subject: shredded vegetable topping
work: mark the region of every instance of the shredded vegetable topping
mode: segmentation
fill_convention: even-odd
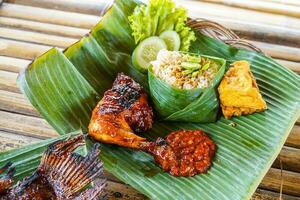
[[[158,54],[156,60],[151,62],[153,69],[153,73],[160,79],[164,81],[170,85],[174,87],[183,89],[204,88],[208,87],[210,83],[213,79],[220,66],[213,61],[207,58],[198,56],[193,56],[174,51],[161,50]]]

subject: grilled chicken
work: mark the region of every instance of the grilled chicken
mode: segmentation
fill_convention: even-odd
[[[214,143],[203,131],[199,130],[181,130],[170,133],[165,139],[157,138],[155,142],[145,142],[141,145],[140,149],[144,151],[153,155],[156,162],[161,166],[164,171],[168,172],[172,175],[177,176],[193,176],[200,173],[205,173],[210,168],[215,153],[216,147]]]
[[[64,200],[68,199],[73,200],[84,200],[98,198],[99,195],[103,194],[103,189],[105,186],[105,180],[100,180],[94,184],[93,188],[86,189],[86,186],[90,183],[97,177],[103,173],[103,163],[98,158],[100,153],[99,144],[95,144],[93,148],[85,158],[79,154],[72,152],[78,147],[84,143],[83,136],[78,136],[67,141],[59,141],[51,144],[43,155],[41,162],[37,170],[29,177],[18,183],[15,187],[11,187],[11,185],[7,188],[5,193],[0,193],[0,199],[7,200],[33,200],[31,199],[42,200],[46,199],[55,200]]]
[[[119,74],[113,84],[112,89],[106,91],[103,98],[97,105],[93,111],[91,120],[89,126],[89,135],[98,141],[106,143],[115,144],[126,147],[141,150],[154,156],[155,161],[161,166],[163,170],[175,176],[192,176],[199,173],[205,173],[211,165],[216,148],[214,143],[202,130],[188,131],[176,131],[168,135],[165,139],[159,138],[154,142],[148,141],[146,139],[135,134],[146,131],[151,128],[152,124],[153,112],[147,101],[147,96],[141,86],[129,77],[122,74]]]
[[[126,147],[138,149],[141,142],[145,141],[146,139],[135,134],[136,133],[140,133],[149,130],[152,126],[153,111],[147,100],[147,95],[141,86],[131,78],[123,74],[119,74],[113,84],[112,88],[104,93],[104,97],[102,99],[97,105],[93,111],[89,126],[89,135],[98,141],[106,143],[115,144]]]

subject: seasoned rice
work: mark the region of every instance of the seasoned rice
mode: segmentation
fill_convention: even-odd
[[[177,88],[184,89],[204,88],[208,87],[210,83],[213,79],[218,70],[219,65],[213,61],[207,58],[201,57],[200,68],[191,72],[191,70],[187,70],[182,67],[182,63],[188,61],[188,56],[189,55],[174,51],[162,50],[158,53],[156,60],[151,62],[153,69],[152,67],[153,72],[156,76],[170,85]],[[204,65],[209,62],[209,69],[202,70]]]

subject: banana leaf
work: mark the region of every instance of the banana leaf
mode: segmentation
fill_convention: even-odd
[[[226,60],[214,57],[201,55],[201,57],[205,57],[212,60],[220,65],[219,69],[214,78],[210,84],[208,88],[199,88],[187,90],[173,87],[156,77],[152,71],[152,66],[148,71],[148,76],[149,88],[153,103],[156,111],[161,117],[167,121],[194,122],[204,123],[217,121],[216,120],[219,108],[219,104],[217,90],[218,85],[224,75]]]
[[[246,116],[238,117],[228,120],[221,117],[217,122],[208,124],[171,122],[155,122],[153,128],[143,135],[150,139],[165,135],[173,130],[182,129],[203,129],[216,143],[218,147],[214,164],[207,174],[202,174],[188,178],[178,178],[165,173],[156,165],[151,157],[145,153],[115,146],[103,144],[101,157],[105,164],[105,169],[123,181],[129,184],[152,199],[181,199],[230,200],[249,199],[278,154],[286,139],[294,123],[300,114],[300,79],[298,75],[280,65],[269,57],[258,53],[231,47],[218,41],[197,33],[197,41],[192,44],[191,51],[195,53],[219,57],[231,62],[242,59],[250,61],[252,71],[257,80],[260,89],[268,105],[267,111]],[[116,73],[123,72],[131,76],[148,90],[147,77],[133,69],[130,57],[134,47],[129,24],[127,17],[132,13],[134,8],[139,2],[131,0],[126,1],[116,0],[113,6],[93,29],[91,33],[63,52],[53,49],[38,58],[23,72],[18,76],[18,84],[30,101],[59,134],[64,135],[81,128],[86,129],[92,109],[103,95],[104,91],[111,85]],[[5,161],[13,161],[17,158],[18,154],[13,154],[5,159]],[[26,168],[26,159],[20,164],[20,168]],[[8,154],[4,153],[0,155],[2,160]],[[27,151],[25,149],[15,150],[20,153]],[[232,122],[237,123],[235,127],[229,126]],[[32,149],[31,157],[37,156]]]
[[[81,132],[77,131],[68,134],[62,135],[56,138],[49,139],[33,144],[28,145],[15,149],[1,152],[0,155],[0,168],[4,166],[7,162],[12,162],[12,167],[15,167],[16,171],[14,178],[15,183],[20,180],[21,180],[25,177],[30,175],[36,170],[40,163],[41,158],[45,150],[47,149],[48,145],[59,140],[65,140],[69,138],[79,134]],[[83,154],[85,151],[85,147],[81,148],[78,148],[77,153],[79,153]]]

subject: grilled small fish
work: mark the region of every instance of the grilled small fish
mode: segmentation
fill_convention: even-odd
[[[59,141],[50,145],[43,155],[39,167],[31,176],[27,177],[12,188],[10,183],[9,187],[1,187],[1,191],[6,191],[0,194],[0,199],[7,200],[33,200],[31,199],[40,200],[63,200],[67,199],[76,200],[81,200],[99,198],[99,195],[104,194],[103,190],[106,184],[105,179],[98,180],[92,188],[85,189],[88,185],[103,173],[103,163],[99,158],[100,151],[99,144],[95,144],[92,150],[84,157],[79,154],[72,152],[78,147],[84,143],[83,136],[78,136],[65,141]],[[9,179],[12,180],[12,170],[9,175]]]
[[[0,168],[0,197],[1,199],[1,195],[6,195],[9,190],[13,185],[13,176],[15,173],[15,168],[10,166],[12,166],[12,164],[13,163],[9,162],[4,167]],[[7,173],[3,173],[6,172],[7,170]]]

